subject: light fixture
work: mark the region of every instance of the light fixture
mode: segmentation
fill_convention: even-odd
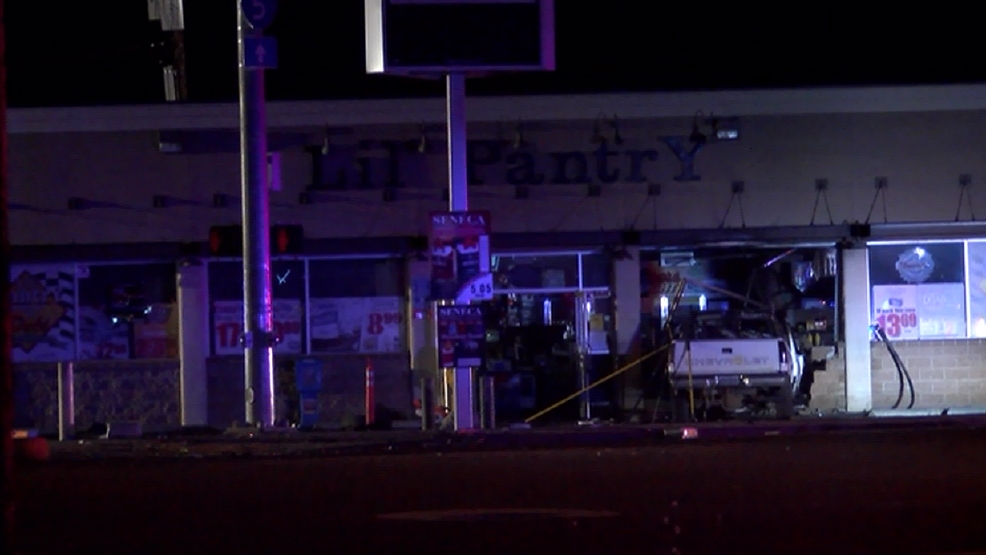
[[[513,148],[518,150],[523,148],[526,144],[524,133],[524,127],[522,122],[518,121],[515,128],[515,133],[514,137]]]
[[[422,154],[426,153],[428,150],[428,141],[426,133],[426,128],[424,123],[419,125],[419,132],[420,136],[417,151]]]
[[[330,130],[328,124],[325,127],[325,135],[321,149],[321,154],[324,156],[328,155],[331,150]]]
[[[618,116],[614,115],[610,123],[613,129],[613,133],[614,137],[613,140],[615,145],[620,146],[624,144],[624,141],[620,133]]]
[[[724,141],[734,141],[740,138],[739,122],[738,118],[733,117],[723,118],[715,116],[714,113],[710,113],[709,123],[712,132],[711,137],[713,141],[721,142]]]

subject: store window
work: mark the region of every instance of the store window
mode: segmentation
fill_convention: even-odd
[[[209,262],[209,292],[212,312],[211,323],[213,353],[217,356],[239,356],[244,353],[240,341],[243,325],[243,268],[241,260]],[[271,264],[271,282],[273,297],[273,309],[274,331],[279,341],[274,348],[275,354],[300,354],[304,352],[304,341],[305,262],[300,260],[274,259]]]
[[[891,340],[907,340],[961,338],[968,337],[966,243],[962,241],[879,244],[869,246],[869,269],[872,319],[884,329]],[[985,248],[976,252],[986,252]]]
[[[969,327],[970,337],[981,338],[986,337],[986,241],[978,240],[967,242],[967,276]]]
[[[583,288],[604,288],[610,285],[611,261],[609,256],[603,253],[580,254],[582,262]]]
[[[574,253],[557,255],[493,255],[493,269],[496,275],[494,288],[496,291],[556,289],[578,288],[580,284],[579,267],[579,254]]]
[[[404,316],[403,303],[405,284],[403,265],[399,259],[314,259],[309,262],[310,289],[309,294],[311,349],[313,353],[355,354],[360,353],[398,353],[404,349]]]
[[[174,263],[148,263],[144,264],[112,264],[88,266],[78,278],[78,359],[85,360],[128,359],[165,359],[178,357],[178,323],[176,301],[177,290]]]

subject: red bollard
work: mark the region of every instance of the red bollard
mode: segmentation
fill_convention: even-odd
[[[371,426],[375,421],[375,412],[374,379],[373,368],[371,359],[367,358],[365,370],[365,423],[367,427]]]

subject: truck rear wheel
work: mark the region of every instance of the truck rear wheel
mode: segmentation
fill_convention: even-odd
[[[776,397],[775,404],[775,410],[776,418],[780,420],[790,420],[794,415],[794,392],[788,387],[781,387]]]

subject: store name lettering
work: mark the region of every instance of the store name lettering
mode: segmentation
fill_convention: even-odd
[[[603,141],[590,151],[555,151],[539,154],[515,149],[498,140],[470,140],[467,145],[467,180],[472,185],[498,184],[519,185],[561,185],[603,183],[646,183],[654,180],[652,173],[660,155],[658,148],[648,149],[635,148],[621,149]],[[363,143],[362,147],[339,147],[326,156],[313,149],[313,190],[369,189],[404,186],[402,160],[416,154],[408,154],[408,143],[401,141],[378,141],[371,143]],[[688,143],[677,137],[667,137],[662,142],[679,164],[679,171],[672,178],[677,181],[697,181],[701,179],[695,169],[695,161],[701,145]]]
[[[482,316],[482,308],[477,306],[478,307],[440,307],[440,314],[443,316]]]
[[[449,224],[459,225],[482,226],[486,225],[485,216],[479,213],[472,212],[470,213],[454,213],[436,214],[432,215],[432,221],[435,226],[445,226]]]

